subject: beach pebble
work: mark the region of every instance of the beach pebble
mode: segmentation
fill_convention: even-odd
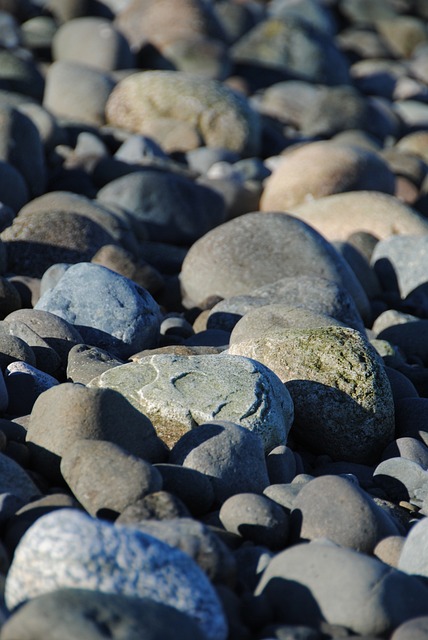
[[[3,323],[0,327],[4,329],[11,335],[21,339],[31,348],[35,356],[37,369],[54,376],[59,373],[61,365],[61,359],[57,352],[42,338],[25,323],[17,320],[8,320],[7,323]]]
[[[286,153],[281,162],[266,181],[260,205],[262,211],[287,211],[305,202],[345,191],[373,190],[393,194],[395,178],[385,162],[375,153],[351,146],[327,141],[320,141],[307,144]],[[311,172],[311,168],[318,167],[316,171]]]
[[[428,636],[428,616],[418,616],[404,623],[397,628],[391,636],[391,640],[425,640]]]
[[[287,483],[291,482],[295,476],[297,470],[296,459],[292,450],[287,445],[279,445],[270,451],[270,452],[266,458],[266,462],[270,484],[270,485]]]
[[[205,640],[205,636],[199,626],[187,615],[170,606],[146,597],[134,597],[120,594],[104,593],[90,589],[70,588],[60,588],[39,596],[29,601],[9,618],[6,624],[1,627],[4,640],[11,640],[18,637],[22,640],[53,640],[55,633],[60,633],[63,640],[71,640],[77,636],[83,637],[87,640],[103,640],[107,632],[112,640],[119,640],[125,637],[129,640],[139,640],[142,633],[152,640]]]
[[[122,513],[117,517],[116,523],[130,525],[134,526],[143,521],[153,520],[158,521],[182,518],[190,518],[191,515],[185,504],[176,495],[164,490],[149,493],[143,498],[138,500],[124,509]]]
[[[225,220],[225,209],[222,197],[214,191],[176,173],[146,169],[126,175],[110,182],[97,193],[98,200],[108,206],[117,205],[124,208],[146,228],[149,240],[157,242],[170,242],[178,244],[190,244]]]
[[[38,397],[32,410],[27,433],[27,441],[32,454],[32,463],[35,468],[55,481],[60,481],[59,466],[61,457],[76,440],[107,440],[127,450],[130,454],[138,456],[150,462],[164,462],[165,447],[156,436],[154,429],[148,418],[138,411],[119,393],[110,389],[91,389],[79,384],[66,383],[51,388]]]
[[[262,441],[256,434],[232,422],[212,421],[201,425],[182,436],[171,450],[170,461],[175,464],[197,471],[208,477],[212,486],[215,501],[220,504],[233,495],[246,492],[261,493],[270,484],[265,461]]]
[[[158,339],[160,323],[159,307],[150,294],[127,278],[99,265],[88,263],[80,263],[69,268],[54,288],[43,295],[36,304],[36,310],[48,311],[66,320],[76,327],[81,334],[84,342],[108,351],[120,358],[125,358],[142,349],[155,346]],[[82,305],[82,296],[88,301]]]
[[[398,568],[407,574],[424,577],[428,577],[428,564],[426,555],[424,549],[426,548],[428,531],[428,522],[427,518],[423,518],[412,527],[406,538],[398,563]]]
[[[328,454],[334,459],[365,463],[372,463],[394,436],[393,400],[389,382],[378,355],[359,332],[349,328],[332,326],[316,329],[294,329],[270,331],[268,340],[264,337],[256,337],[231,345],[229,353],[254,358],[273,370],[286,385],[294,402],[295,412],[293,427],[293,436],[315,452]]]
[[[195,515],[200,515],[209,511],[214,502],[213,478],[211,478],[205,473],[181,464],[170,463],[160,463],[154,465],[162,477],[162,481],[164,490],[173,494],[181,500],[188,508],[191,513]]]
[[[399,560],[405,540],[404,536],[393,535],[382,539],[378,542],[373,551],[373,555],[383,562],[397,569]]]
[[[5,383],[9,400],[8,405],[8,413],[12,415],[25,415],[30,414],[35,401],[40,394],[59,383],[57,379],[50,375],[24,362],[17,361],[9,364],[6,368],[4,376]]]
[[[109,244],[100,248],[92,258],[91,262],[103,266],[132,280],[141,287],[148,290],[152,295],[162,290],[165,285],[164,279],[158,271],[141,258],[137,258],[133,253],[116,244]]]
[[[147,71],[140,73],[135,73],[120,81],[111,94],[106,105],[106,118],[110,124],[128,129],[132,132],[150,136],[152,123],[160,119],[183,121],[195,127],[205,145],[226,148],[244,155],[257,155],[260,142],[260,124],[257,112],[253,110],[244,98],[216,81],[199,78],[181,72],[159,71]]]
[[[24,362],[32,366],[36,366],[36,358],[34,352],[30,346],[22,339],[9,333],[4,323],[0,323],[0,367],[2,371],[5,371],[6,367],[13,362],[18,361]]]
[[[409,500],[421,498],[423,492],[428,492],[428,471],[415,462],[404,457],[394,457],[383,461],[378,465],[374,471],[373,476],[376,484],[384,489],[389,497],[393,500]]]
[[[0,161],[0,197],[3,204],[12,210],[14,216],[28,201],[30,197],[27,185],[21,173],[10,164],[8,162]],[[2,232],[5,227],[2,223]]]
[[[95,520],[76,510],[65,509],[52,513],[41,518],[31,527],[15,552],[13,563],[7,577],[6,592],[6,604],[11,610],[26,601],[59,588],[87,588],[102,592],[137,597],[148,597],[186,613],[198,623],[208,640],[225,640],[227,632],[225,619],[215,592],[205,575],[186,554],[132,528],[115,526],[105,522]],[[55,558],[54,564],[46,560],[53,554]]]
[[[19,464],[3,453],[0,453],[0,494],[8,493],[13,495],[26,503],[37,498],[42,494],[29,475]]]
[[[416,319],[391,326],[379,332],[376,338],[388,342],[396,348],[398,347],[400,351],[409,362],[428,363],[428,318],[420,320]],[[424,296],[425,300],[424,307],[428,300],[425,293]]]
[[[210,420],[224,420],[234,422],[260,436],[265,451],[285,442],[293,420],[293,407],[289,394],[280,381],[267,367],[249,359],[222,354],[205,356],[177,356],[164,354],[142,357],[138,361],[108,370],[90,383],[91,387],[115,389],[125,396],[132,405],[151,420],[158,434],[169,446],[173,446],[183,434]]]
[[[66,376],[68,381],[87,385],[92,379],[97,377],[110,368],[124,364],[124,361],[115,357],[108,352],[100,348],[83,344],[77,344],[70,349],[68,356]]]
[[[35,63],[31,58],[19,56],[15,52],[2,48],[0,55],[0,89],[9,92],[30,98],[40,102],[43,97],[45,85],[43,76]]]
[[[428,263],[428,238],[423,235],[415,235],[408,232],[408,235],[398,236],[393,236],[384,239],[377,244],[374,250],[372,258],[372,264],[375,271],[380,271],[385,268],[393,271],[397,280],[400,293],[403,298],[413,294],[417,288],[422,286],[427,282],[426,271],[426,266]]]
[[[419,440],[414,437],[403,437],[398,438],[387,446],[382,455],[383,460],[396,457],[402,457],[412,461],[420,465],[423,469],[428,470],[428,447]]]
[[[340,546],[356,550],[370,555],[379,541],[387,536],[398,535],[399,531],[392,520],[388,518],[384,511],[374,503],[370,496],[350,481],[340,476],[325,475],[311,481],[302,488],[294,500],[291,515],[291,522],[294,539],[311,540],[319,538],[327,538]]]
[[[310,276],[319,276],[338,283],[350,293],[363,317],[369,314],[367,297],[349,266],[327,241],[314,230],[303,222],[287,214],[254,212],[246,214],[219,226],[206,234],[192,245],[184,260],[180,279],[185,307],[201,306],[204,300],[215,295],[225,298],[249,293],[256,288],[273,283],[283,277]]]
[[[53,57],[55,61],[71,61],[106,71],[112,71],[116,69],[125,69],[134,67],[134,57],[131,52],[129,45],[126,39],[114,26],[109,20],[99,17],[82,17],[68,21],[57,30],[53,39],[52,46]]]
[[[253,493],[238,493],[228,498],[221,507],[219,515],[221,521],[226,530],[242,536],[245,540],[249,540],[257,544],[265,546],[273,550],[278,550],[286,547],[289,531],[289,517],[282,507],[266,496]]]
[[[91,516],[97,517],[103,514],[117,516],[129,505],[149,494],[162,488],[162,477],[155,467],[139,457],[132,455],[117,445],[109,441],[80,439],[75,441],[68,446],[61,460],[61,473],[74,495]]]

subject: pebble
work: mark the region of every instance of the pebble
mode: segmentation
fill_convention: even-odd
[[[13,563],[8,573],[5,596],[8,608],[13,609],[22,603],[60,588],[87,588],[100,592],[143,598],[148,597],[188,614],[198,624],[209,640],[225,640],[227,635],[226,622],[217,597],[213,588],[203,573],[187,555],[133,528],[115,526],[89,517],[78,511],[66,509],[43,516],[29,530],[15,552]],[[55,564],[46,561],[53,553],[55,557]],[[31,566],[27,559],[32,558]]]

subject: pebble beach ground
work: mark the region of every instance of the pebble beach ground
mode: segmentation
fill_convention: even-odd
[[[428,2],[417,0],[0,0],[0,640],[327,640],[350,637],[371,640],[428,640]]]

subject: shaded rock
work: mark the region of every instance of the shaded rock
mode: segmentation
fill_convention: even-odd
[[[428,470],[428,447],[414,437],[402,437],[396,439],[394,442],[390,443],[383,453],[382,458],[387,459],[397,457],[402,457],[412,461],[420,465],[423,469]]]
[[[132,597],[128,595],[104,593],[86,589],[70,588],[61,588],[30,600],[14,614],[2,628],[2,634],[6,640],[18,637],[22,640],[53,640],[55,633],[60,633],[63,640],[71,640],[78,635],[90,640],[102,640],[107,632],[113,640],[125,637],[129,640],[140,640],[142,632],[153,640],[202,640],[206,637],[196,623],[187,615],[170,606],[155,601],[149,598]]]
[[[90,518],[75,510],[62,510],[40,518],[27,533],[24,540],[15,553],[13,564],[8,574],[6,590],[7,605],[10,610],[27,600],[62,587],[88,588],[106,593],[140,597],[149,597],[175,608],[191,616],[210,640],[224,640],[227,634],[225,620],[215,593],[208,580],[197,566],[187,555],[132,528],[118,527]],[[53,552],[57,561],[53,564],[47,561],[47,551],[49,558]],[[30,568],[28,558],[32,559]]]
[[[133,254],[118,245],[103,245],[93,257],[91,262],[101,265],[132,280],[138,285],[146,289],[152,294],[156,293],[164,288],[165,283],[163,278],[159,272],[141,258],[135,258]]]
[[[296,474],[297,469],[296,460],[293,451],[288,447],[284,445],[279,445],[270,452],[266,458],[266,462],[270,484],[279,484],[288,483],[292,481]]]
[[[289,624],[307,624],[317,627],[321,621],[346,627],[356,634],[374,636],[386,635],[403,622],[419,615],[426,615],[426,587],[417,579],[389,567],[378,560],[357,552],[324,542],[314,542],[294,546],[276,555],[268,565],[256,589],[256,594],[269,598],[276,620]],[[287,608],[283,606],[284,597],[288,604]]]
[[[0,55],[0,89],[4,91],[25,95],[38,101],[42,100],[44,89],[44,82],[43,77],[33,60],[19,56],[12,51],[2,48]]]
[[[57,379],[42,371],[24,362],[15,361],[9,364],[5,371],[5,383],[9,399],[8,406],[8,413],[11,415],[25,415],[30,414],[35,401],[40,394],[52,387],[59,384]]]
[[[403,457],[394,457],[383,461],[374,470],[373,477],[377,485],[383,488],[389,497],[393,500],[401,501],[414,500],[421,496],[422,489],[428,490],[428,472],[417,463]]]
[[[172,449],[169,460],[186,468],[197,470],[203,474],[210,480],[216,502],[221,503],[234,494],[247,492],[256,493],[261,493],[269,483],[262,442],[259,437],[240,426],[231,422],[213,421],[199,426],[181,437]]]
[[[398,563],[398,568],[405,573],[418,576],[427,577],[428,573],[428,564],[426,555],[424,551],[426,547],[426,543],[428,532],[428,520],[424,518],[412,527],[406,538]]]
[[[172,520],[180,518],[190,518],[191,514],[183,502],[175,495],[167,491],[161,490],[149,494],[126,507],[116,520],[116,524],[123,524],[135,526],[141,522],[145,522],[149,520],[161,521],[166,520]]]
[[[27,185],[21,173],[10,164],[6,162],[0,161],[0,194],[1,202],[12,210],[14,214],[26,204],[30,198]],[[4,225],[2,225],[2,231],[5,229]]]
[[[377,244],[372,255],[372,264],[375,271],[381,273],[387,269],[393,272],[396,278],[401,296],[404,298],[410,294],[412,299],[416,301],[417,289],[427,283],[426,269],[428,262],[428,239],[423,235],[410,234],[409,230],[405,236],[393,236],[384,239]]]
[[[13,362],[18,361],[25,362],[35,367],[36,363],[36,358],[33,350],[23,339],[9,334],[2,324],[0,326],[0,367],[2,371],[5,371],[6,367]]]
[[[31,478],[21,466],[5,454],[0,453],[0,493],[10,493],[26,503],[40,496],[40,491]]]
[[[42,473],[56,481],[60,481],[59,466],[61,457],[75,441],[80,439],[93,440],[106,440],[114,443],[133,454],[151,462],[162,462],[165,455],[165,448],[162,442],[157,438],[152,425],[148,418],[136,410],[121,394],[110,389],[90,389],[78,384],[65,383],[48,390],[38,397],[32,411],[27,433],[27,442],[31,452],[32,465]]]
[[[142,349],[155,346],[158,339],[160,323],[159,307],[150,294],[127,278],[99,265],[88,263],[80,263],[69,268],[54,288],[43,295],[36,304],[36,310],[48,311],[66,320],[77,327],[82,336],[84,342],[108,351],[120,358],[125,358]]]
[[[352,329],[331,326],[325,328],[306,330],[293,329],[270,332],[268,337],[259,337],[231,345],[229,353],[256,359],[272,369],[286,385],[293,399],[295,410],[293,429],[294,437],[316,452],[328,454],[334,459],[366,463],[373,462],[394,436],[394,406],[389,382],[378,355],[359,332]]]
[[[185,122],[196,126],[205,146],[223,147],[247,155],[257,155],[260,139],[260,125],[257,113],[253,111],[245,99],[214,80],[209,81],[180,72],[158,71],[147,71],[132,75],[122,80],[113,91],[106,106],[106,116],[109,123],[137,133],[150,135],[150,123],[162,117]]]
[[[227,355],[191,356],[154,355],[142,358],[138,361],[108,370],[90,383],[91,387],[115,389],[125,396],[134,407],[151,419],[159,436],[170,446],[174,445],[184,433],[198,428],[199,424],[212,420],[223,420],[235,422],[260,436],[266,451],[285,442],[293,417],[293,407],[288,393],[275,375],[260,363]]]
[[[350,293],[363,317],[369,314],[367,298],[350,267],[326,240],[303,222],[284,213],[248,213],[217,227],[198,240],[189,250],[184,260],[180,277],[184,306],[200,306],[208,297],[217,295],[223,298],[246,294],[259,287],[270,284],[284,277],[315,276],[336,282]]]
[[[285,153],[281,162],[266,181],[260,204],[262,211],[287,211],[310,200],[348,191],[371,190],[394,194],[395,178],[385,162],[376,154],[360,148],[328,141],[309,143]]]
[[[183,465],[168,463],[161,463],[154,466],[162,477],[163,486],[164,490],[173,494],[182,500],[192,514],[199,515],[208,512],[214,501],[214,492],[212,484],[207,474]]]
[[[96,347],[83,344],[77,344],[71,348],[68,356],[67,369],[66,375],[68,380],[75,383],[88,384],[91,380],[110,368],[124,364],[123,360],[118,359],[108,352]]]
[[[61,460],[61,473],[73,493],[89,514],[95,517],[109,514],[114,515],[120,514],[127,506],[142,498],[146,495],[162,488],[162,477],[155,467],[139,457],[132,455],[117,445],[109,441],[80,439],[75,441],[68,446]]]
[[[21,339],[31,348],[35,356],[35,364],[38,369],[54,376],[58,373],[61,365],[61,359],[57,352],[42,338],[25,323],[18,321],[9,320],[8,322],[0,325],[1,328],[5,330],[11,335]]]

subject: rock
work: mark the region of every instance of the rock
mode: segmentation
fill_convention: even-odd
[[[97,521],[77,511],[68,509],[55,512],[41,518],[33,525],[15,552],[14,560],[8,575],[6,589],[7,607],[11,609],[28,600],[59,588],[88,588],[101,592],[143,598],[148,597],[186,613],[198,623],[208,640],[225,640],[227,633],[225,620],[216,595],[208,580],[194,562],[185,554],[132,528],[115,526],[101,521]],[[56,559],[54,564],[46,560],[53,552]]]
[[[152,425],[148,418],[138,411],[119,393],[110,389],[90,389],[78,384],[65,383],[50,389],[39,396],[34,405],[31,415],[27,433],[27,443],[31,450],[33,467],[57,482],[62,478],[59,472],[60,459],[76,440],[82,439],[91,440],[106,440],[118,445],[133,454],[151,462],[160,462],[164,460],[165,447],[156,436]]]
[[[18,94],[39,101],[42,99],[45,85],[43,77],[34,61],[30,58],[18,56],[15,52],[2,48],[0,55],[0,90]]]
[[[368,317],[369,312],[367,298],[350,267],[325,239],[303,222],[286,214],[257,212],[246,214],[217,227],[198,240],[189,250],[184,260],[180,277],[185,307],[200,306],[208,297],[217,295],[223,298],[246,294],[259,287],[270,284],[285,277],[318,276],[335,282],[350,293],[363,317]]]
[[[302,330],[296,329],[270,331],[268,339],[260,337],[231,345],[229,353],[254,358],[273,370],[285,384],[293,399],[295,410],[293,436],[315,452],[328,454],[334,459],[365,463],[373,462],[394,436],[394,406],[389,382],[378,355],[359,332],[348,328],[332,326],[318,329]]]
[[[58,380],[46,373],[24,362],[17,361],[11,363],[6,367],[4,379],[9,399],[8,408],[9,415],[25,415],[30,414],[35,401],[40,394],[58,384]]]
[[[68,61],[59,61],[53,63],[49,68],[46,78],[46,86],[44,95],[43,106],[56,116],[69,120],[95,126],[99,126],[105,123],[105,110],[108,99],[115,85],[113,78],[109,73],[79,63]]]
[[[88,589],[71,588],[61,588],[39,596],[29,601],[13,614],[2,628],[2,634],[6,640],[18,637],[22,640],[53,640],[53,633],[60,633],[63,640],[71,640],[80,634],[87,640],[102,640],[107,632],[113,640],[125,637],[129,640],[140,640],[142,632],[153,640],[204,640],[205,636],[199,626],[187,615],[170,606],[157,602],[150,598],[133,597],[120,594],[104,593]]]
[[[228,498],[221,507],[219,515],[221,521],[226,530],[242,536],[245,540],[249,540],[257,544],[265,546],[273,550],[278,550],[286,547],[289,531],[289,518],[284,509],[272,500],[265,496],[252,493],[239,493]]]
[[[159,307],[150,294],[129,279],[99,265],[88,263],[81,263],[72,266],[67,270],[54,289],[45,293],[36,304],[36,309],[53,313],[76,326],[82,336],[84,342],[108,351],[120,358],[125,358],[142,349],[155,346],[159,335],[160,319]],[[82,297],[89,301],[89,304],[82,305]]]
[[[212,484],[208,475],[197,470],[183,465],[168,463],[162,463],[154,465],[162,477],[163,486],[164,490],[173,494],[181,500],[188,508],[191,513],[195,515],[200,515],[209,511],[213,504],[214,500],[214,492]]]
[[[249,295],[233,296],[219,302],[211,309],[207,322],[207,327],[232,330],[231,342],[239,341],[239,336],[248,331],[257,333],[259,327],[276,325],[293,328],[311,328],[335,325],[346,325],[365,333],[364,324],[353,299],[346,289],[333,281],[315,276],[298,276],[282,278],[273,283],[254,289]]]
[[[293,408],[288,393],[275,375],[262,365],[245,358],[237,358],[229,355],[191,356],[156,355],[144,357],[135,362],[108,370],[90,383],[90,387],[115,389],[125,396],[135,407],[152,421],[157,433],[169,446],[173,446],[183,434],[210,420],[223,420],[235,422],[260,436],[265,449],[269,450],[279,444],[284,444],[293,419]]]
[[[111,355],[110,353],[102,349],[84,344],[77,344],[71,348],[68,356],[67,369],[67,380],[76,383],[87,384],[94,378],[100,375],[105,371],[111,368],[124,364],[124,361]]]
[[[347,240],[350,235],[362,230],[368,231],[380,239],[387,238],[394,235],[423,235],[428,233],[428,222],[412,208],[399,201],[392,195],[378,191],[371,191],[361,190],[329,195],[291,207],[288,211],[310,225],[330,241],[337,240]]]
[[[382,159],[375,153],[351,146],[327,141],[319,141],[310,143],[291,150],[284,154],[282,161],[266,181],[260,204],[261,211],[287,211],[310,200],[348,191],[379,191],[394,195],[395,179],[393,174]]]
[[[408,621],[399,626],[394,632],[391,637],[391,640],[425,640],[428,634],[428,616],[419,616]]]
[[[396,568],[398,567],[398,563],[406,537],[402,536],[392,535],[382,539],[378,542],[373,551],[373,555],[386,564]]]
[[[423,288],[427,281],[426,272],[426,266],[428,263],[428,238],[423,235],[410,235],[408,231],[409,235],[399,236],[392,236],[381,241],[375,247],[372,258],[372,264],[375,272],[381,272],[385,269],[392,270],[396,278],[401,296],[404,298],[411,294],[411,298],[415,300],[418,287]]]
[[[118,515],[129,505],[149,494],[162,488],[162,477],[155,467],[139,457],[132,455],[117,445],[109,441],[80,439],[70,444],[61,459],[61,472],[65,480],[75,496],[90,515],[97,517],[107,514]]]
[[[233,495],[246,492],[261,493],[270,484],[265,461],[262,441],[256,434],[232,422],[215,421],[199,425],[197,429],[192,430],[182,436],[171,450],[170,461],[175,464],[200,472],[210,480],[216,502],[220,504]]]
[[[412,359],[419,363],[428,363],[428,319],[418,320],[408,322],[404,322],[387,328],[379,332],[377,338],[388,342],[396,348],[398,348],[408,362],[412,362]],[[428,302],[428,297],[425,301]]]
[[[24,340],[18,337],[11,335],[7,332],[7,326],[6,328],[3,322],[0,326],[0,368],[4,372],[8,365],[16,361],[21,361],[34,366],[36,365],[36,358],[33,350]]]
[[[387,635],[402,623],[419,615],[427,615],[426,587],[417,579],[389,567],[375,558],[325,542],[312,542],[291,547],[274,556],[264,572],[255,593],[269,599],[276,620],[293,625],[304,624],[317,627],[322,620],[330,624],[344,626],[357,635],[378,636]],[[287,608],[283,606],[284,597],[288,604]]]
[[[271,451],[266,458],[266,462],[270,484],[285,484],[291,482],[295,476],[297,468],[296,461],[293,451],[288,447],[284,445],[280,445],[272,450]]]
[[[10,164],[6,162],[0,161],[0,194],[1,202],[12,210],[14,214],[26,204],[30,198],[27,185],[21,173]],[[2,231],[4,230],[4,226],[2,225]]]
[[[214,191],[187,178],[171,172],[147,168],[112,180],[97,193],[98,200],[108,206],[115,205],[125,208],[135,220],[146,228],[149,240],[157,242],[169,242],[179,244],[191,244],[214,227],[225,221],[225,210],[223,198]]]
[[[395,457],[382,461],[375,469],[373,475],[375,481],[378,486],[382,487],[389,497],[393,500],[404,501],[416,499],[420,496],[420,492],[425,486],[428,491],[428,472],[417,463],[411,460],[400,457]]]
[[[31,478],[21,466],[9,457],[3,453],[0,453],[0,494],[9,493],[26,503],[40,496],[40,491]]]
[[[132,280],[139,286],[148,290],[152,295],[162,290],[165,285],[164,279],[158,271],[141,258],[135,258],[131,252],[124,249],[118,245],[113,244],[102,246],[92,258],[91,262],[101,265]]]
[[[413,526],[407,536],[399,559],[398,568],[402,571],[408,574],[424,577],[428,576],[428,565],[426,555],[423,550],[426,548],[426,541],[428,529],[428,520],[424,518]]]
[[[115,523],[136,526],[141,522],[152,520],[158,521],[179,519],[180,518],[190,518],[191,514],[183,502],[175,495],[167,491],[162,490],[153,492],[138,500],[124,509],[117,519]]]
[[[370,555],[379,541],[388,536],[398,535],[399,531],[392,520],[386,516],[385,512],[373,502],[370,496],[344,477],[325,475],[310,481],[300,490],[293,503],[293,509],[291,513],[291,523],[293,534],[303,540],[313,540],[319,538],[327,538],[338,545]]]
[[[127,40],[114,26],[110,21],[104,18],[88,16],[74,19],[65,23],[56,31],[52,44],[53,57],[55,61],[69,61],[89,66],[106,71],[112,71],[116,69],[128,69],[134,67],[134,59]]]
[[[35,356],[35,364],[38,369],[50,375],[54,376],[59,373],[61,363],[61,359],[57,352],[41,337],[27,325],[24,322],[9,320],[0,326],[4,329],[11,335],[21,339],[31,348]]]
[[[402,457],[412,461],[420,465],[423,469],[428,470],[428,448],[425,444],[413,437],[402,437],[396,439],[394,442],[390,443],[384,451],[382,457],[384,460],[396,457]]]
[[[120,81],[111,94],[106,106],[106,118],[109,123],[137,133],[150,136],[151,123],[161,118],[182,121],[195,126],[205,146],[222,147],[248,156],[257,155],[260,142],[260,124],[258,115],[249,105],[245,99],[214,80],[201,79],[182,72],[160,71],[148,71],[134,74]]]

